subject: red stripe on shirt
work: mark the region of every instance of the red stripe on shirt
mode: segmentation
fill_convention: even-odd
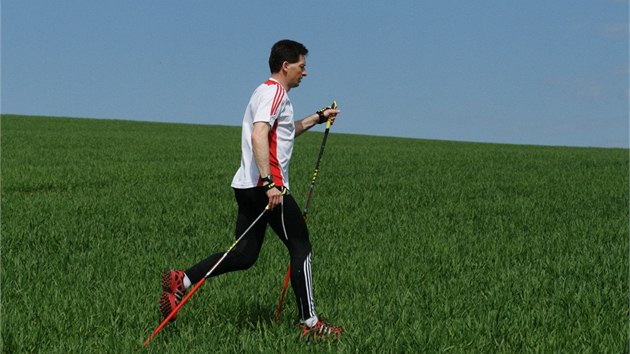
[[[284,186],[280,164],[278,159],[277,142],[277,134],[278,120],[276,120],[272,128],[269,133],[269,154],[270,172],[273,177],[274,182],[276,186],[280,187]],[[262,186],[262,179],[259,179],[258,186]]]
[[[284,97],[284,89],[280,86],[282,85],[277,85],[277,89],[275,95],[272,105],[270,115],[271,116],[275,115]]]
[[[277,135],[278,119],[274,123],[272,128],[269,133],[269,152],[270,172],[274,179],[275,186],[281,187],[284,186],[284,182],[282,178],[282,172],[278,158],[277,141]],[[268,85],[276,85],[276,91],[271,105],[270,116],[274,116],[277,112],[284,97],[285,91],[283,87],[277,82],[273,80],[268,80],[264,83]],[[262,186],[262,180],[259,179],[258,186]]]
[[[276,186],[280,187],[284,186],[280,164],[278,159],[277,140],[277,134],[278,120],[276,120],[271,131],[269,135],[270,149],[270,171],[274,178],[274,182]]]
[[[276,114],[279,107],[284,97],[285,91],[283,87],[277,82],[273,80],[268,80],[264,83],[269,86],[274,85],[276,85],[276,90],[272,104],[270,112],[270,116],[272,116]]]

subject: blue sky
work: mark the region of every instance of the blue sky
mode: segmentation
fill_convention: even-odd
[[[42,0],[2,0],[1,5],[1,113],[159,121],[239,126],[251,91],[269,76],[267,62],[270,46],[279,39],[290,38],[304,43],[310,51],[307,60],[308,77],[289,93],[298,119],[337,99],[343,113],[333,128],[336,132],[431,139],[541,145],[628,147],[628,0],[426,1],[254,1]]]

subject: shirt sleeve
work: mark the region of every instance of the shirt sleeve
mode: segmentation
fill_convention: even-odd
[[[254,116],[254,122],[266,122],[273,126],[280,110],[280,106],[284,98],[285,93],[281,85],[277,84],[273,85],[270,85],[264,88],[259,97],[259,98]]]

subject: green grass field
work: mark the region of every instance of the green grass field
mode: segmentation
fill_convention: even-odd
[[[250,270],[210,279],[180,311],[178,320],[161,331],[145,351],[149,353],[254,352],[453,352],[478,353],[563,352],[628,353],[628,238],[628,150],[483,144],[336,134],[332,127],[309,213],[316,299],[320,315],[347,330],[339,343],[304,343],[297,338],[295,301],[290,289],[280,325],[272,322],[288,261],[287,251],[270,231],[259,260]],[[185,268],[211,253],[225,250],[232,243],[235,208],[230,182],[240,157],[240,128],[122,121],[33,117],[4,115],[1,121],[1,352],[82,353],[131,353],[142,349],[142,342],[159,324],[160,271],[166,267]],[[303,204],[323,133],[313,131],[297,139],[291,171],[292,193]]]

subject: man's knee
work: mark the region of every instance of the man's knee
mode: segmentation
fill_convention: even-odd
[[[306,243],[302,243],[298,246],[294,247],[290,250],[290,256],[292,261],[297,262],[304,262],[311,253],[312,249],[311,244],[308,242],[304,242]]]
[[[238,250],[233,250],[230,254],[230,262],[235,269],[236,270],[245,270],[251,268],[256,262],[258,257],[258,253],[246,252],[242,252]]]
[[[258,249],[254,247],[237,247],[228,253],[228,257],[230,258],[230,264],[237,270],[243,270],[251,268],[255,264],[258,259]]]

